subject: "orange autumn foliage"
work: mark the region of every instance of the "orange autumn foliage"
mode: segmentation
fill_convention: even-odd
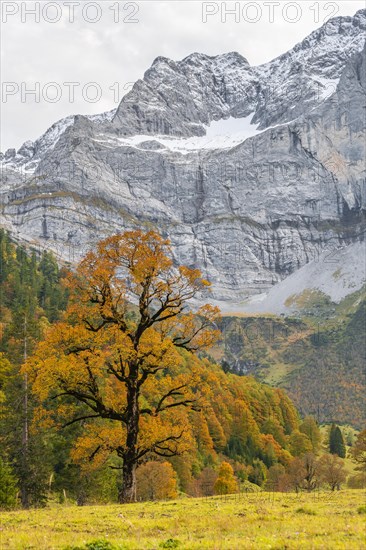
[[[67,280],[70,296],[68,307],[61,321],[49,328],[44,341],[40,343],[34,355],[25,366],[34,391],[42,402],[52,398],[62,405],[71,401],[75,404],[73,417],[64,419],[66,424],[82,421],[95,422],[78,441],[73,457],[78,459],[83,455],[98,461],[114,452],[123,460],[125,486],[131,485],[126,499],[133,500],[135,467],[148,452],[170,457],[187,449],[192,443],[188,427],[187,410],[195,407],[197,396],[190,388],[197,383],[192,372],[181,373],[182,357],[178,350],[185,349],[193,353],[215,343],[219,333],[214,324],[220,311],[206,304],[193,313],[186,303],[210,285],[196,269],[173,265],[169,243],[155,232],[129,231],[101,241],[80,263],[75,273],[70,273]],[[65,409],[58,410],[58,418],[62,418]],[[108,419],[107,427],[99,424]]]

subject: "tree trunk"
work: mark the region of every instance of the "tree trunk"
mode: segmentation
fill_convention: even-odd
[[[120,503],[125,503],[136,502],[136,479],[137,457],[138,453],[137,446],[139,427],[139,402],[138,404],[139,391],[136,383],[132,382],[127,389],[127,417],[126,430],[127,432],[125,450],[123,458],[122,481],[122,488],[119,497]]]
[[[29,508],[29,495],[28,490],[27,475],[29,456],[29,438],[28,417],[29,413],[28,408],[28,376],[26,372],[23,377],[23,414],[22,437],[22,469],[21,492],[21,499],[22,507],[26,509]],[[25,314],[24,321],[24,363],[27,359],[27,318]]]
[[[129,462],[125,459],[122,471],[123,475],[123,483],[122,488],[120,492],[119,499],[120,503],[127,503],[136,502],[136,462]]]
[[[21,464],[22,468],[21,487],[20,493],[21,495],[21,503],[23,508],[25,509],[29,508],[28,476],[29,456],[29,443],[28,420],[28,385],[27,374],[25,374],[23,380],[23,414],[22,437],[22,447]]]

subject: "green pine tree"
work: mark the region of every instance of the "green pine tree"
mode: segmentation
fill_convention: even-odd
[[[330,430],[329,441],[329,450],[331,454],[335,454],[344,459],[346,455],[346,449],[342,433],[339,427],[334,424],[333,423]]]
[[[10,466],[0,458],[0,508],[10,508],[15,507],[17,500],[17,481]]]
[[[36,404],[33,396],[29,393],[27,381],[20,371],[24,359],[32,353],[47,324],[56,320],[66,305],[67,293],[61,283],[61,273],[52,254],[47,252],[41,256],[34,250],[29,250],[12,242],[8,233],[0,228],[0,403],[2,408],[0,420],[0,436],[3,451],[12,465],[12,469],[17,479],[23,507],[44,504],[48,480],[55,460],[52,456],[53,449],[48,445],[47,434],[38,429],[36,433],[31,433],[29,429]]]

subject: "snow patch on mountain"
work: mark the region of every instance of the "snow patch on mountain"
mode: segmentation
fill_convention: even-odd
[[[157,149],[160,154],[162,149],[165,149],[183,154],[201,150],[218,149],[225,149],[237,146],[249,138],[265,131],[258,130],[255,125],[251,124],[252,114],[247,117],[237,118],[231,117],[217,121],[213,121],[207,128],[206,135],[202,136],[195,136],[187,138],[175,138],[164,135],[157,135],[153,137],[150,135],[139,134],[133,136],[119,137],[108,134],[100,135],[95,141],[105,144],[117,145],[117,143],[121,146],[146,149],[152,150]]]

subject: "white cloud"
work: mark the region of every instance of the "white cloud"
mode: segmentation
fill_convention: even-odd
[[[235,22],[235,16],[227,14],[226,22],[222,21],[225,15],[220,9],[222,2],[211,2],[209,8],[218,9],[218,13],[207,17],[207,23],[202,22],[203,3],[199,1],[167,1],[119,2],[120,22],[114,22],[114,12],[110,9],[117,2],[105,0],[94,2],[79,0],[79,6],[75,6],[75,23],[69,23],[69,9],[65,1],[49,2],[48,18],[55,17],[56,11],[54,4],[58,4],[63,17],[58,23],[49,23],[41,16],[39,24],[34,21],[34,16],[25,14],[25,23],[21,22],[21,5],[26,5],[28,9],[39,3],[41,11],[47,2],[2,2],[2,82],[15,82],[20,92],[7,98],[2,97],[1,108],[2,128],[0,150],[19,146],[27,139],[35,139],[59,118],[75,113],[92,114],[115,108],[113,84],[118,83],[121,97],[131,83],[142,76],[155,57],[161,55],[178,60],[195,51],[213,55],[230,51],[238,51],[253,65],[264,63],[286,51],[323,23],[333,10],[338,15],[352,15],[364,6],[364,1],[310,2],[240,2],[239,20]],[[89,82],[97,82],[103,92],[98,103],[89,103],[80,90]],[[42,96],[42,91],[47,92],[46,84],[55,81],[63,93],[58,103],[51,103]],[[82,10],[89,3],[87,14],[91,19],[96,12],[91,4],[98,4],[101,15],[100,21],[93,24],[82,19]],[[38,83],[41,92],[38,103],[29,94],[22,100],[20,90],[33,88]],[[19,11],[4,22],[4,5],[18,6]],[[79,82],[80,86],[75,88],[75,101],[71,103],[66,82]],[[274,22],[269,22],[269,4],[274,4]],[[123,22],[122,18],[138,18],[138,23]],[[252,20],[259,16],[257,23],[244,20],[245,14]],[[232,9],[236,2],[226,2],[227,9]],[[300,19],[295,22],[288,21],[295,19],[300,11]],[[139,13],[133,14],[135,3]]]

